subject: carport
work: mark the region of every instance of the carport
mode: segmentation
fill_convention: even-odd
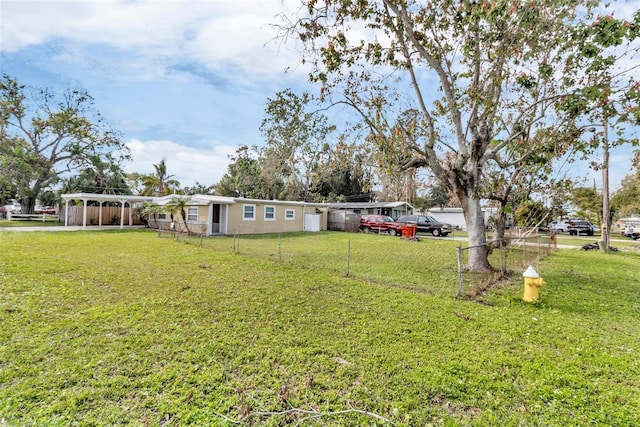
[[[83,230],[87,225],[87,202],[92,201],[99,202],[99,215],[98,226],[103,226],[102,210],[104,202],[113,202],[120,203],[121,208],[120,223],[120,229],[124,228],[125,204],[129,204],[129,219],[128,223],[132,225],[133,215],[133,207],[138,203],[149,202],[153,200],[152,196],[117,195],[84,193],[74,193],[70,194],[64,194],[60,197],[65,201],[64,218],[64,226],[68,227],[69,211],[69,202],[74,200],[83,202],[83,213],[82,224]]]

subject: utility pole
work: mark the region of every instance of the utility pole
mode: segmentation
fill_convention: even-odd
[[[602,176],[603,185],[602,192],[603,201],[602,210],[602,218],[601,235],[603,244],[600,251],[608,252],[610,244],[610,232],[609,228],[610,216],[609,193],[609,153],[608,130],[608,121],[606,117],[603,122],[603,142],[602,147],[603,153]]]
[[[601,125],[603,128],[601,132],[596,132],[595,127],[590,128],[590,132],[594,132],[596,138],[598,133],[602,135],[602,163],[601,167],[602,171],[602,208],[601,231],[600,250],[603,252],[608,252],[610,245],[610,232],[609,228],[610,216],[609,174],[609,152],[608,129],[608,120],[605,116]]]

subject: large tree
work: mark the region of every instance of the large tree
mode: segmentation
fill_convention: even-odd
[[[311,190],[315,199],[319,201],[332,202],[367,202],[371,200],[372,194],[371,190],[372,172],[368,166],[369,158],[365,150],[357,144],[348,142],[343,134],[334,146],[327,143],[322,148],[312,179],[312,185]]]
[[[573,187],[571,195],[571,202],[575,207],[577,216],[594,222],[597,221],[601,222],[602,218],[602,195],[598,193],[595,187]]]
[[[230,157],[231,162],[228,166],[227,171],[218,183],[214,187],[216,195],[232,197],[242,197],[260,199],[267,199],[269,194],[276,194],[285,186],[281,179],[275,179],[267,182],[262,172],[262,161],[255,157],[254,151],[249,146],[244,145],[237,148],[235,155]]]
[[[276,94],[275,98],[268,99],[265,111],[266,115],[262,122],[260,129],[266,140],[266,144],[260,153],[263,160],[262,169],[266,181],[276,180],[286,183],[286,191],[285,198],[292,200],[308,200],[310,196],[311,179],[328,136],[336,127],[329,125],[326,116],[311,108],[311,97],[306,93],[299,95],[288,89]]]
[[[578,55],[586,37],[574,31],[577,20],[592,20],[592,8],[599,5],[598,1],[517,0],[513,1],[391,0],[306,0],[298,16],[285,26],[286,36],[296,34],[305,46],[305,61],[313,65],[312,79],[322,83],[322,92],[326,97],[341,94],[374,125],[375,114],[388,114],[390,96],[375,96],[377,102],[367,104],[352,101],[370,90],[375,75],[397,77],[375,82],[379,88],[395,88],[401,93],[413,92],[412,100],[404,100],[414,111],[415,123],[405,131],[412,156],[405,160],[404,167],[427,167],[455,194],[463,209],[469,235],[470,253],[468,267],[473,270],[489,269],[481,201],[487,169],[492,165],[501,168],[523,165],[544,145],[546,150],[558,149],[558,154],[565,153],[568,133],[575,132],[575,126],[560,126],[574,121],[578,115],[568,116],[565,109],[556,108],[564,97],[578,92],[586,84],[566,77],[580,74],[581,70],[570,59]],[[554,138],[536,138],[535,135],[558,135]],[[389,128],[374,128],[383,135]],[[585,57],[582,67],[591,59]],[[601,28],[606,33],[612,28]],[[572,102],[563,107],[574,107]]]
[[[129,156],[126,148],[116,133],[107,125],[93,107],[94,99],[83,90],[67,90],[60,96],[46,89],[34,90],[30,97],[27,89],[16,80],[4,74],[0,82],[0,183],[12,181],[25,213],[32,213],[37,199],[45,189],[59,180],[61,176],[90,167],[101,162],[116,163]]]
[[[71,193],[78,192],[104,194],[133,194],[128,184],[127,176],[119,165],[109,160],[105,162],[97,158],[97,161],[81,170],[75,175],[62,178],[62,185],[61,189],[62,193]],[[105,157],[109,159],[109,154]]]
[[[196,195],[198,194],[213,195],[215,190],[214,185],[209,185],[209,186],[199,183],[197,180],[194,186],[187,186],[183,188],[181,192],[187,195]]]
[[[632,170],[622,181],[620,188],[613,194],[611,202],[619,216],[640,216],[640,150],[636,151]]]

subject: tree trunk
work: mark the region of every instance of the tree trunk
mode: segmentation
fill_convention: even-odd
[[[464,214],[467,227],[468,235],[469,253],[467,265],[468,269],[472,271],[490,271],[491,267],[488,261],[488,254],[486,244],[486,233],[483,213],[481,207],[480,199],[474,196],[464,195],[461,199]]]
[[[187,220],[187,216],[185,210],[181,210],[181,214],[183,221],[187,234],[188,235],[192,234],[191,233],[190,230],[188,226]]]
[[[500,206],[498,214],[495,218],[495,224],[493,240],[493,247],[500,247],[504,246],[503,240],[505,235],[507,217],[505,209],[507,202],[506,200],[500,200]]]
[[[20,199],[21,208],[21,212],[24,214],[33,214],[35,209],[36,199],[35,197],[26,197],[21,200]]]

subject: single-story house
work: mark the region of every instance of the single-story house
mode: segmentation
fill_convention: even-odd
[[[427,210],[429,216],[430,215],[438,221],[451,224],[455,229],[466,230],[466,222],[462,208],[446,207],[433,207]],[[489,225],[488,219],[489,213],[486,209],[482,209],[485,227]]]
[[[412,214],[415,208],[407,202],[397,201],[395,202],[370,202],[338,203],[329,203],[328,206],[330,210],[343,210],[352,212],[363,215],[368,214],[386,215],[396,219],[399,215]]]
[[[618,228],[620,231],[624,231],[625,227],[628,226],[640,227],[640,217],[624,217],[626,218],[621,218],[616,221],[615,224]]]
[[[434,207],[427,210],[427,214],[431,216],[440,222],[445,223],[451,224],[454,229],[466,230],[466,223],[463,212],[462,208],[438,207]]]
[[[179,197],[187,199],[185,212],[188,229],[207,235],[255,234],[302,231],[318,231],[327,229],[327,213],[328,209],[327,204],[273,200],[264,200],[205,195],[171,195],[160,197],[76,193],[61,195],[65,203],[63,214],[65,225],[70,225],[70,219],[75,218],[76,224],[86,227],[88,222],[100,226],[106,224],[119,225],[121,229],[126,225],[135,225],[134,212],[136,206],[148,202],[160,206],[160,212],[151,221],[158,225],[166,223],[178,230],[184,230],[184,221],[178,211],[171,219],[171,212],[161,209],[171,203],[172,199]],[[102,207],[105,202],[120,203],[120,214],[117,221],[103,221]],[[88,201],[99,202],[98,218],[88,218]],[[82,201],[82,206],[69,206],[69,201]],[[81,222],[78,211],[80,207],[82,211]]]

